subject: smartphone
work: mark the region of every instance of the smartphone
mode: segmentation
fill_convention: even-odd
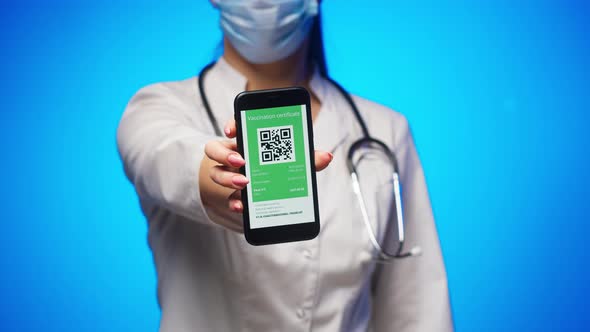
[[[244,233],[247,241],[253,245],[264,245],[313,239],[318,235],[320,228],[314,155],[313,131],[309,93],[306,89],[299,87],[243,92],[236,96],[234,103],[238,150],[247,163],[239,170],[251,181],[242,191]]]

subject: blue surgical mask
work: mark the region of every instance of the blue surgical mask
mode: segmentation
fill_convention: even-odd
[[[214,5],[221,10],[221,26],[225,35],[240,54],[250,62],[257,64],[271,63],[285,58],[292,54],[300,47],[310,31],[314,18],[318,12],[318,0],[213,0]]]

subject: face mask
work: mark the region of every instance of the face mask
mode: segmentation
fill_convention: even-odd
[[[310,31],[314,18],[318,12],[318,0],[214,0],[213,4],[221,11],[221,26],[226,36],[239,53],[251,63],[260,64],[270,63],[283,59],[292,54],[300,47]]]

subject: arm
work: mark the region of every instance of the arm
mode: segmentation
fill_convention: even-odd
[[[131,99],[118,127],[117,136],[118,149],[127,175],[141,199],[162,207],[196,222],[214,224],[203,204],[203,198],[208,194],[205,181],[211,181],[206,172],[201,172],[201,164],[205,165],[204,169],[217,165],[205,156],[204,149],[207,142],[220,139],[212,134],[205,133],[196,126],[191,114],[198,114],[191,97],[182,95],[165,84],[155,84],[142,89]],[[222,219],[210,216],[219,223],[223,223]],[[228,189],[217,185],[218,189]]]
[[[400,165],[403,199],[402,197],[406,227],[406,249],[419,245],[423,252],[421,256],[394,260],[392,263],[378,266],[374,278],[374,303],[373,310],[375,331],[453,331],[453,326],[448,294],[446,273],[422,168],[417,154],[412,136],[407,123],[404,119],[399,142],[395,151]]]
[[[142,200],[148,201],[194,221],[209,224],[218,224],[235,231],[242,231],[242,225],[240,191],[249,182],[244,176],[238,173],[238,168],[244,165],[245,161],[236,151],[235,141],[223,140],[216,136],[205,133],[196,125],[197,121],[209,122],[205,116],[194,118],[198,113],[191,95],[181,95],[164,84],[155,84],[142,89],[131,99],[119,125],[117,135],[118,148],[126,173]],[[333,158],[329,153],[316,151],[316,167],[318,171],[326,167]],[[234,138],[236,134],[235,121],[230,121],[224,130],[228,138]]]

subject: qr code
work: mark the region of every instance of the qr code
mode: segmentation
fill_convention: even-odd
[[[295,162],[293,132],[293,125],[288,126],[283,126],[264,128],[258,128],[259,160],[261,165],[276,164],[276,163]]]

